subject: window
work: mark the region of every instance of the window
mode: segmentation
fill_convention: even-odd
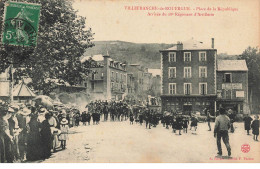
[[[116,81],[118,81],[118,72],[116,72]]]
[[[200,95],[206,95],[207,93],[207,83],[199,83],[199,91]]]
[[[184,94],[186,95],[190,95],[192,90],[191,83],[184,83]]]
[[[96,79],[95,78],[95,74],[93,72],[92,74],[92,80]]]
[[[176,83],[169,83],[169,94],[176,94]]]
[[[184,67],[184,78],[191,78],[191,67]]]
[[[224,82],[227,83],[231,83],[232,81],[232,77],[231,73],[225,73],[224,76]]]
[[[111,75],[111,79],[115,80],[114,79],[114,72],[112,70]]]
[[[191,62],[191,52],[184,52],[184,62]]]
[[[176,78],[176,67],[169,67],[168,77],[171,78]]]
[[[124,75],[124,82],[126,82],[126,75]]]
[[[114,83],[112,81],[111,86],[112,91],[114,87]]]
[[[206,78],[207,76],[207,67],[205,66],[200,66],[199,69],[199,77],[202,78]]]
[[[110,66],[114,67],[113,66],[113,61],[110,61]]]
[[[91,85],[91,90],[94,91],[95,87],[94,82],[92,82]]]
[[[206,52],[199,52],[199,61],[206,61]]]
[[[87,89],[87,82],[85,82],[84,85]]]
[[[169,57],[168,55],[169,59],[169,62],[176,62],[176,53],[174,52],[169,52]]]

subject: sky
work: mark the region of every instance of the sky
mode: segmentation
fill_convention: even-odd
[[[248,46],[259,47],[260,37],[260,0],[156,0],[84,0],[75,0],[73,7],[79,11],[79,15],[86,17],[86,21],[87,27],[91,27],[93,32],[95,33],[94,40],[97,41],[116,40],[140,43],[177,43],[177,41],[185,41],[193,38],[206,44],[211,45],[211,38],[215,38],[215,47],[218,51],[218,53],[227,53],[231,55],[236,55],[241,54]],[[192,10],[187,11],[183,10],[179,11],[171,10],[155,10],[144,11],[136,10],[125,10],[126,6],[155,6],[159,8],[162,7],[188,7]],[[213,13],[215,16],[181,16],[148,16],[148,12],[163,13],[161,12],[170,13]],[[224,8],[228,7],[237,9],[237,11],[227,11],[223,12],[219,11],[212,11],[214,6],[217,10],[217,7]],[[211,8],[211,11],[195,10],[198,8]]]

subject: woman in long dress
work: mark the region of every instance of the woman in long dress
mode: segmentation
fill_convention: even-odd
[[[40,131],[41,137],[41,143],[43,152],[42,157],[43,158],[45,159],[50,157],[51,155],[52,144],[53,138],[51,131],[51,127],[48,121],[49,120],[51,116],[50,117],[49,113],[46,113],[45,116],[45,120],[42,122],[41,127],[41,133]]]
[[[251,122],[253,119],[248,115],[250,114],[245,114],[247,115],[243,118],[245,130],[247,131],[247,135],[249,135],[249,132],[251,128]]]
[[[256,142],[257,140],[258,142],[259,128],[259,119],[258,121],[259,117],[260,116],[256,115],[254,117],[255,120],[252,122],[251,127],[253,131],[252,130],[253,138]]]
[[[28,136],[27,156],[27,160],[32,161],[38,160],[41,159],[42,152],[41,145],[40,128],[40,122],[36,119],[38,119],[38,114],[32,114],[31,119],[29,123],[29,127],[30,129]]]

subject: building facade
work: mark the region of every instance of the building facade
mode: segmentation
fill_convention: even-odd
[[[159,97],[160,97],[161,93],[161,70],[159,69],[148,69],[148,72],[152,73],[152,81],[151,86],[152,96]]]
[[[127,75],[128,82],[127,86],[128,90],[128,98],[129,100],[133,100],[136,102],[134,103],[141,102],[146,102],[149,92],[152,88],[152,82],[153,77],[151,72],[150,74],[148,71],[148,68],[145,68],[138,64],[130,64],[128,65],[127,66],[127,70],[128,74]]]
[[[183,43],[179,42],[171,48],[164,50],[160,50],[161,56],[162,86],[161,91],[162,111],[179,111],[183,112],[187,114],[193,112],[202,112],[207,108],[212,112],[216,110],[216,95],[217,97],[216,88],[216,59],[217,51],[214,47],[214,39],[212,39],[212,46],[208,47],[201,42],[199,42],[192,39],[188,41]]]
[[[218,60],[217,63],[217,108],[222,107],[228,110],[228,109],[232,109],[234,111],[238,113],[244,113],[249,112],[248,101],[248,69],[245,60]]]
[[[85,86],[87,91],[90,95],[93,101],[94,100],[123,100],[127,92],[127,75],[126,64],[113,60],[110,56],[96,55],[95,55],[91,58],[98,63],[98,66],[91,68],[92,72],[89,76],[84,83],[84,87]],[[91,56],[87,56],[83,59],[87,59]]]
[[[152,80],[152,84],[151,89],[153,92],[154,96],[159,97],[160,97],[161,93],[161,76],[159,75],[155,75],[157,76],[153,76]]]

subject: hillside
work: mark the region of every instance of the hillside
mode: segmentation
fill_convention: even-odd
[[[135,43],[120,41],[96,41],[94,42],[95,46],[94,47],[87,49],[87,50],[84,55],[86,56],[91,55],[101,54],[106,55],[107,51],[111,57],[115,60],[121,61],[123,62],[125,61],[131,64],[134,63],[138,63],[145,66],[145,67],[152,68],[160,68],[160,55],[159,50],[166,49],[174,45],[170,44],[161,44],[153,43],[149,44],[143,43]]]
[[[159,50],[165,49],[169,48],[173,46],[173,44],[169,44],[149,43],[135,43],[120,41],[96,41],[94,42],[95,46],[94,47],[87,49],[87,50],[84,55],[87,56],[100,54],[107,55],[107,53],[115,60],[117,60],[123,62],[125,61],[130,64],[137,63],[149,68],[160,68],[160,55]],[[232,56],[225,53],[220,53],[217,58],[220,59],[236,59],[239,57],[235,56]]]

